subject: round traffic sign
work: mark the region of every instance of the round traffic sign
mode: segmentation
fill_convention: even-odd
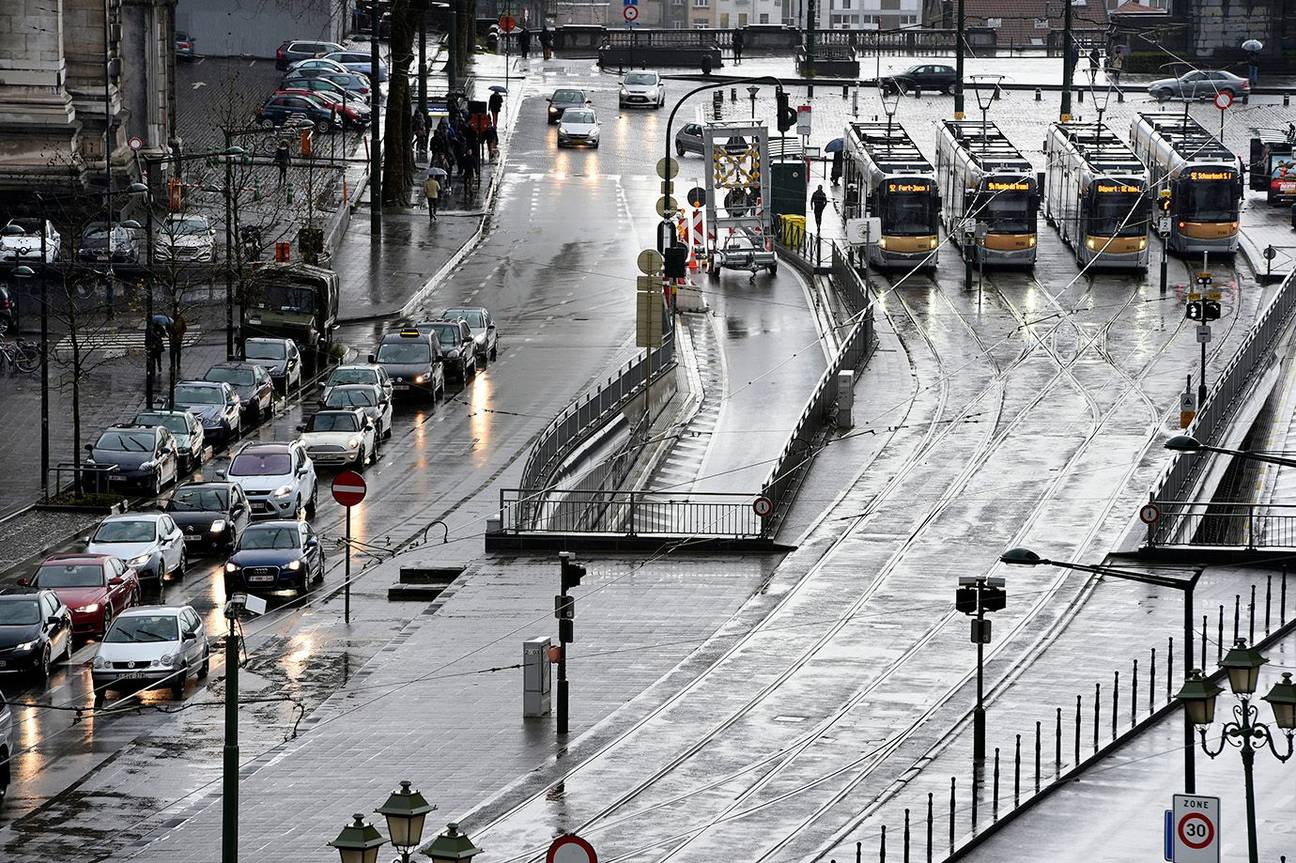
[[[761,518],[767,518],[774,513],[774,502],[769,498],[765,496],[758,496],[753,502],[752,507],[754,512]]]
[[[1144,523],[1150,525],[1157,523],[1161,517],[1161,512],[1158,506],[1152,503],[1149,503],[1140,508],[1139,515],[1140,520]]]
[[[679,169],[679,163],[673,158],[667,157],[658,160],[656,167],[658,177],[664,180],[669,180],[673,179],[678,175]]]
[[[359,504],[364,500],[367,492],[367,486],[363,477],[354,471],[346,470],[336,475],[332,483],[332,494],[336,501],[344,507],[351,507]]]
[[[516,27],[516,18],[509,14],[504,14],[499,16],[498,23],[500,30],[504,33],[511,33]]]
[[[1276,250],[1272,245],[1268,245],[1263,251],[1263,255],[1266,260],[1273,260],[1277,254]]]
[[[567,834],[557,838],[551,843],[546,856],[546,863],[597,863],[597,855],[591,844],[583,838],[573,834]]]
[[[137,152],[143,148],[144,142],[139,136],[131,136],[128,141],[128,145],[130,150]]]
[[[1233,101],[1233,97],[1231,93],[1227,91],[1223,91],[1216,94],[1214,101],[1215,107],[1222,111],[1228,109],[1231,105]]]
[[[706,195],[705,189],[699,186],[695,186],[688,191],[687,196],[687,200],[690,205],[696,208],[701,207],[705,205]]]
[[[649,276],[656,275],[663,267],[663,257],[656,249],[645,249],[638,254],[637,259],[637,266],[641,273]]]
[[[678,204],[676,200],[673,196],[664,196],[659,198],[655,208],[658,215],[664,218],[675,213],[678,208]]]
[[[1215,828],[1211,819],[1206,815],[1200,812],[1189,812],[1180,818],[1177,828],[1179,838],[1182,843],[1190,849],[1198,850],[1208,847],[1215,839]]]
[[[637,20],[639,14],[637,6],[625,6],[623,10],[623,17],[628,22],[633,22]]]

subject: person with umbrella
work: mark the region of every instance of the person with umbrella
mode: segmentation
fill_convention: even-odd
[[[429,213],[430,222],[438,221],[438,202],[441,191],[440,178],[446,175],[444,170],[434,167],[429,169],[424,185],[424,193]]]
[[[498,119],[503,103],[503,96],[504,88],[498,84],[491,87],[491,94],[488,101],[488,110],[491,115],[492,121],[492,126],[498,126]]]
[[[838,138],[832,140],[825,146],[824,150],[832,155],[831,176],[831,181],[833,186],[837,186],[843,173],[843,157],[844,139]]]
[[[552,34],[547,27],[547,23],[542,23],[542,27],[540,31],[539,38],[542,48],[544,60],[549,61],[552,56]]]
[[[161,373],[161,360],[164,348],[164,340],[172,321],[168,315],[156,314],[147,322],[145,336],[145,344],[148,361],[148,367],[147,372],[150,377],[156,379]]]
[[[1259,40],[1249,39],[1243,42],[1242,47],[1246,53],[1248,68],[1248,77],[1249,83],[1253,86],[1258,84],[1259,68],[1259,58],[1260,52],[1263,48],[1263,44]]]

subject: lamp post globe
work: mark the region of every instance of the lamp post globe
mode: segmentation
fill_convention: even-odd
[[[1222,690],[1204,678],[1200,670],[1194,669],[1175,698],[1184,704],[1185,712],[1193,725],[1208,726],[1213,722],[1217,697]]]
[[[1274,715],[1275,725],[1280,729],[1289,733],[1296,729],[1296,685],[1292,681],[1292,674],[1284,672],[1280,682],[1275,684],[1267,695],[1263,697],[1264,701],[1268,702]]]
[[[446,831],[439,835],[427,846],[423,850],[433,863],[469,863],[475,855],[483,851],[474,845],[469,837],[459,831],[458,824],[452,822],[447,825]]]
[[[353,815],[354,822],[344,827],[336,839],[328,844],[338,850],[341,863],[376,863],[380,847],[386,842],[376,828],[364,821],[362,814],[357,813]]]
[[[127,187],[127,191],[131,194],[144,195],[148,194],[149,190],[148,186],[140,182],[134,182]]]
[[[417,845],[421,842],[426,816],[437,807],[428,803],[420,792],[412,790],[410,781],[400,781],[398,790],[393,792],[385,803],[374,811],[385,817],[391,844],[406,854],[408,849]]]
[[[1000,562],[1005,564],[1034,566],[1046,562],[1031,550],[1023,547],[1017,547],[1008,550],[1000,556]]]
[[[12,272],[13,277],[21,279],[27,279],[35,277],[35,271],[30,267],[25,265],[21,265],[14,268]]]
[[[1268,660],[1253,648],[1248,648],[1244,639],[1238,639],[1234,647],[1229,650],[1221,664],[1228,674],[1230,688],[1236,696],[1250,696],[1256,691],[1260,669]]]
[[[1167,440],[1164,444],[1165,449],[1178,452],[1194,452],[1200,450],[1202,446],[1199,440],[1190,435],[1175,435]]]

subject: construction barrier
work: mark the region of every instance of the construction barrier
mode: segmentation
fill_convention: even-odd
[[[799,247],[804,240],[806,232],[806,217],[789,214],[783,214],[780,219],[781,231],[780,241],[783,245],[795,248]]]

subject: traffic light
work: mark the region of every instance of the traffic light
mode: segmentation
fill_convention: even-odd
[[[560,552],[561,578],[561,589],[564,594],[570,589],[580,584],[581,580],[586,573],[585,567],[574,564],[574,555],[569,552]]]
[[[1188,301],[1186,308],[1186,319],[1194,321],[1201,321],[1205,320],[1205,305],[1204,301],[1198,300]]]
[[[794,127],[797,121],[796,111],[790,107],[788,94],[780,87],[776,88],[777,122],[778,129],[781,133],[786,132]]]
[[[1202,320],[1207,321],[1218,320],[1221,316],[1221,305],[1219,301],[1207,299],[1202,301]]]
[[[1159,194],[1157,205],[1159,210],[1163,213],[1169,213],[1171,206],[1171,192],[1168,190],[1162,190]]]
[[[664,259],[664,276],[668,279],[687,278],[687,266],[688,248],[683,245],[676,244],[666,248],[663,255]]]

